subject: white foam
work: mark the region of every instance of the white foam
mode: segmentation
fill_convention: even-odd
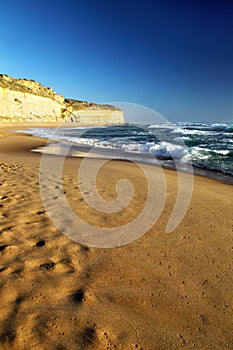
[[[191,150],[191,156],[193,160],[193,158],[205,160],[209,158],[209,155],[206,153],[208,153],[208,149],[204,149],[199,147],[193,147]]]
[[[213,135],[213,131],[202,130],[196,129],[186,129],[178,128],[170,132],[173,134],[179,134],[180,137],[188,136],[187,137],[190,135]]]
[[[148,126],[148,129],[158,129],[156,128],[160,129],[158,128],[162,129],[160,128],[165,129],[174,129],[175,127],[175,125],[169,124],[152,124]]]
[[[224,131],[229,129],[230,127],[229,125],[220,123],[214,123],[216,124],[212,124],[212,126],[210,128],[211,130],[216,131]]]
[[[230,154],[230,151],[228,150],[213,150],[214,152],[219,154],[226,155]]]
[[[133,143],[129,144],[123,144],[121,148],[123,151],[128,152],[144,153],[148,153],[149,148],[147,144]]]
[[[149,151],[154,155],[158,157],[167,158],[180,159],[185,156],[188,152],[187,149],[183,148],[182,146],[176,145],[166,142],[161,142],[161,143],[150,147]]]

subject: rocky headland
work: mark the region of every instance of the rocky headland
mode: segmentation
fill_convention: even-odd
[[[85,124],[116,124],[124,122],[123,112],[118,108],[108,105],[103,105],[71,99],[67,99],[63,96],[56,93],[51,87],[45,87],[40,83],[33,80],[21,79],[17,79],[4,74],[0,74],[0,123],[35,122],[58,122],[62,121],[67,122],[73,122]]]

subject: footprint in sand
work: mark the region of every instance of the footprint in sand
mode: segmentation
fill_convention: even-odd
[[[44,240],[40,240],[42,241],[38,241],[35,245],[37,247],[42,247],[46,244]]]
[[[84,298],[84,289],[80,289],[76,291],[69,295],[69,299],[73,302],[78,304],[82,303],[82,302]]]
[[[40,210],[42,211],[37,211],[37,215],[41,215],[45,213],[47,211],[43,210]]]
[[[55,265],[55,263],[53,262],[50,262],[46,263],[40,264],[40,268],[42,269],[49,270],[53,270]]]
[[[0,253],[2,251],[7,247],[9,246],[7,245],[1,245],[0,248]]]

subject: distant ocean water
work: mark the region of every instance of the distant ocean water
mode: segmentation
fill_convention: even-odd
[[[229,178],[233,177],[233,123],[182,123],[168,124],[135,124],[131,124],[108,126],[88,127],[60,128],[54,135],[54,129],[48,128],[33,128],[26,131],[32,135],[70,142],[72,142],[75,149],[88,150],[94,146],[99,152],[115,154],[116,158],[132,157],[133,159],[154,163],[154,158],[160,159],[160,163],[166,167],[171,167],[176,163],[187,165],[192,164],[195,169],[202,169]]]

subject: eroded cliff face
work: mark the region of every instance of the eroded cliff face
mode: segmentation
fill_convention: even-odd
[[[50,98],[23,92],[11,90],[0,86],[0,122],[27,122],[46,121],[53,122],[57,121],[61,118],[62,112],[64,105],[57,102],[57,101]]]
[[[39,83],[32,80],[21,79],[17,79],[4,75],[0,75],[0,123],[5,122],[9,123],[14,122],[53,122],[68,121],[86,124],[116,124],[124,122],[123,112],[115,107],[107,105],[99,105],[92,103],[81,101],[66,99],[61,95],[54,92],[53,89],[44,87]]]

